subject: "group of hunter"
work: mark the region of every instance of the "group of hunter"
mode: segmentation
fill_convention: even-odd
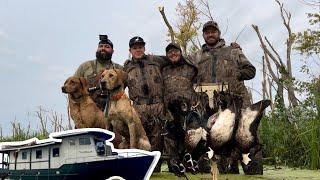
[[[99,85],[99,74],[106,69],[121,69],[127,73],[128,77],[126,83],[128,89],[129,97],[132,101],[133,105],[139,116],[144,129],[151,145],[151,150],[156,150],[169,157],[168,163],[169,171],[172,171],[170,166],[174,163],[181,162],[182,155],[184,150],[181,142],[175,131],[181,129],[184,119],[183,115],[177,109],[176,104],[182,100],[190,106],[194,105],[198,95],[194,89],[194,84],[205,83],[227,83],[230,91],[242,96],[243,100],[243,109],[251,104],[248,92],[244,84],[244,80],[249,80],[255,77],[256,68],[250,63],[242,51],[239,45],[235,44],[230,45],[226,45],[225,40],[220,37],[221,33],[217,23],[213,21],[208,21],[203,26],[203,36],[205,43],[199,51],[187,57],[184,56],[182,51],[178,44],[170,43],[165,49],[165,56],[149,55],[145,54],[145,42],[142,38],[137,36],[130,39],[129,44],[129,51],[132,58],[126,61],[123,66],[112,61],[113,48],[113,44],[106,35],[100,35],[100,41],[96,53],[96,59],[85,62],[79,66],[75,74],[78,77],[86,77],[91,88]],[[221,156],[217,162],[220,173],[239,173],[238,164],[238,159]],[[104,96],[98,91],[92,91],[91,96],[101,110],[105,110],[108,97]],[[263,154],[259,148],[255,152],[256,158],[252,159],[258,161],[257,165],[262,167],[261,159]],[[250,174],[260,174],[263,172],[252,172],[253,170],[243,167],[245,173],[250,172]],[[155,172],[160,172],[161,166],[161,160],[155,168]],[[210,168],[204,168],[201,172],[210,172]],[[203,166],[211,166],[209,162]]]

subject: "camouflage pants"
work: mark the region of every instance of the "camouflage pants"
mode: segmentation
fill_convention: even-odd
[[[134,105],[135,110],[136,110],[139,115],[141,121],[147,136],[148,137],[152,147],[151,148],[152,150],[156,150],[161,151],[163,148],[161,136],[160,131],[165,122],[166,118],[164,110],[164,107],[162,103],[158,103],[156,104],[152,104],[148,105],[146,104],[138,105]]]
[[[168,116],[165,112],[164,106],[161,102],[156,104],[152,104],[148,105],[146,104],[138,105],[134,105],[134,107],[137,112],[138,113],[147,136],[150,142],[151,146],[151,150],[154,151],[154,150],[159,151],[163,154],[164,144],[164,139],[162,135],[161,137],[161,129],[162,129],[165,122],[169,117]],[[155,169],[155,172],[160,172],[161,165],[162,161],[159,160],[159,161]]]

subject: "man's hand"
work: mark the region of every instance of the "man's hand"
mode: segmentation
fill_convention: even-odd
[[[237,42],[233,42],[229,45],[232,46],[233,48],[237,48],[241,50],[242,50],[242,49],[238,43]]]

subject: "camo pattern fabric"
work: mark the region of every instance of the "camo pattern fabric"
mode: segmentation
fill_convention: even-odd
[[[255,67],[251,64],[243,53],[240,49],[225,45],[225,40],[221,39],[214,48],[209,48],[207,45],[203,45],[201,50],[196,53],[190,57],[191,61],[197,66],[198,70],[197,83],[224,83],[229,85],[230,91],[243,97],[243,107],[248,107],[251,103],[251,99],[247,89],[244,84],[244,80],[252,79],[255,75]]]
[[[149,55],[145,55],[142,59],[134,59],[125,61],[124,69],[128,74],[128,78],[127,83],[129,90],[129,96],[131,100],[135,102],[141,104],[145,103],[139,101],[147,99],[154,100],[158,100],[163,98],[163,81],[160,70],[162,62],[166,60],[158,56]]]
[[[79,77],[85,77],[88,81],[89,87],[95,87],[99,86],[101,73],[106,69],[113,69],[111,68],[118,69],[123,69],[123,66],[122,66],[111,61],[103,61],[96,59],[94,60],[90,60],[85,62],[80,65],[74,75],[74,76]],[[106,98],[98,95],[101,94],[101,90],[97,90],[90,94],[91,97],[100,109],[103,110],[106,104]]]
[[[193,88],[193,83],[195,79],[197,74],[197,70],[195,66],[186,62],[183,58],[178,64],[169,64],[162,69],[162,75],[164,83],[164,101],[167,106],[169,102],[173,100],[182,98],[186,99],[190,102],[195,95],[195,92]]]

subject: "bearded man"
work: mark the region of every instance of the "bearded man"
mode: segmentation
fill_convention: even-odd
[[[120,65],[115,63],[111,60],[113,52],[114,52],[113,48],[113,44],[107,35],[99,35],[99,37],[100,41],[99,41],[96,53],[96,59],[87,61],[81,64],[78,68],[74,75],[74,76],[79,77],[84,77],[88,80],[89,86],[90,88],[95,87],[99,87],[100,85],[100,74],[106,69],[122,69],[124,68]],[[91,96],[97,105],[101,110],[104,110],[106,104],[107,98],[102,96],[101,95],[101,90],[91,91]]]

